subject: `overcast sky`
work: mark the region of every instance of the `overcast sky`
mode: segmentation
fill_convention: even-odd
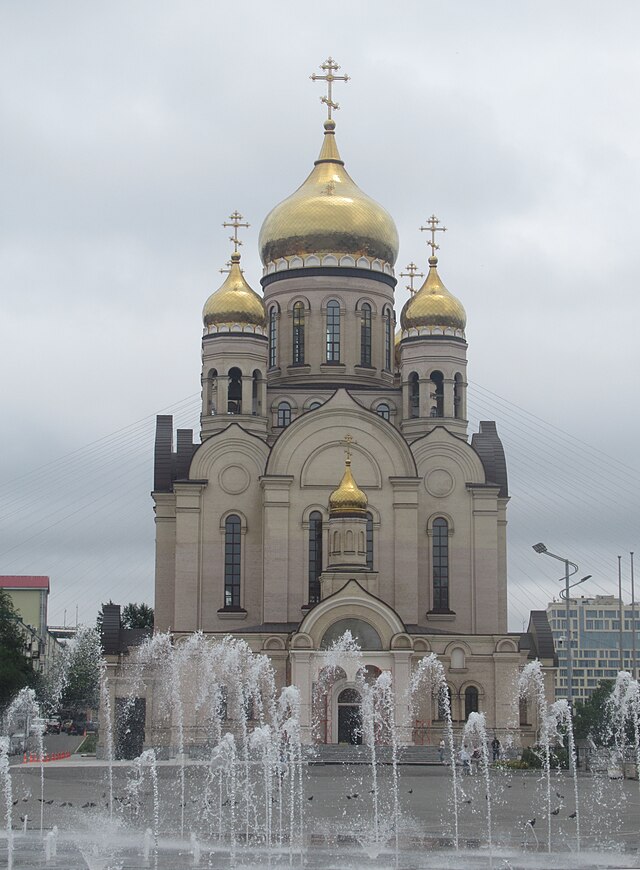
[[[556,590],[557,566],[529,549],[537,540],[580,563],[581,573],[594,575],[586,595],[617,589],[617,554],[624,554],[625,590],[628,586],[628,550],[639,549],[638,360],[640,181],[639,159],[640,4],[588,2],[350,2],[337,5],[296,2],[5,2],[0,2],[0,369],[2,373],[0,539],[0,573],[42,573],[51,575],[50,621],[92,620],[101,601],[153,600],[152,415],[173,407],[180,423],[197,426],[202,304],[218,285],[231,249],[221,223],[236,207],[251,222],[242,250],[246,278],[259,290],[258,231],[267,212],[302,182],[318,153],[322,136],[321,87],[308,77],[330,53],[353,79],[336,90],[338,145],[354,180],[393,214],[401,239],[397,272],[412,260],[424,268],[428,249],[418,228],[433,211],[449,229],[440,240],[440,276],[467,307],[471,420],[496,419],[506,447],[511,482],[510,545],[511,628],[520,629],[530,607],[543,607]],[[408,294],[398,289],[397,313]]]

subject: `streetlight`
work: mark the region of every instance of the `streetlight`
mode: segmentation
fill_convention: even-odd
[[[573,583],[570,583],[570,578],[576,574],[579,569],[577,565],[569,560],[548,551],[546,545],[542,543],[537,543],[532,547],[536,553],[543,554],[560,561],[564,563],[565,567],[565,574],[564,579],[565,585],[565,589],[560,592],[560,597],[564,599],[566,604],[567,656],[567,701],[570,709],[573,710],[573,694],[572,690],[573,674],[573,665],[572,656],[570,620],[570,589],[590,579],[592,575],[588,575]]]

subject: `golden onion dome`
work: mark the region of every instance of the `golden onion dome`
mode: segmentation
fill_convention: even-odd
[[[400,367],[400,344],[402,337],[402,330],[400,329],[395,333],[394,346],[394,357],[396,365],[396,369]]]
[[[324,138],[320,154],[309,176],[293,194],[272,209],[263,222],[259,237],[259,249],[263,264],[287,257],[329,254],[376,258],[393,265],[397,256],[399,243],[397,229],[391,216],[384,208],[360,190],[345,169],[335,141],[335,121],[326,120]]]
[[[466,312],[460,301],[447,290],[440,278],[437,271],[438,258],[433,256],[429,258],[429,271],[423,286],[407,301],[402,310],[400,320],[403,331],[422,327],[447,329],[451,328],[464,331],[466,324]]]
[[[351,462],[350,458],[346,458],[345,463],[345,471],[339,487],[331,493],[329,500],[329,508],[330,516],[349,516],[358,515],[365,516],[368,502],[366,494],[358,487],[351,472]]]
[[[235,251],[231,256],[231,264],[228,276],[220,288],[209,297],[203,309],[203,320],[206,327],[213,326],[230,326],[234,325],[266,327],[266,312],[262,299],[249,285],[246,281],[239,266],[240,254]]]

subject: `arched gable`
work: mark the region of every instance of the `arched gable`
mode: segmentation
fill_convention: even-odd
[[[443,459],[457,466],[466,483],[481,484],[485,483],[485,472],[481,461],[476,451],[461,439],[451,434],[448,430],[441,426],[437,426],[429,433],[411,444],[411,450],[421,477],[433,464],[441,464]]]
[[[416,477],[416,466],[409,446],[398,431],[376,415],[366,410],[344,389],[340,389],[322,406],[309,415],[302,415],[292,422],[273,445],[266,469],[267,475],[292,475],[304,485],[303,468],[309,485],[316,485],[312,457],[322,456],[322,465],[332,469],[333,476],[323,475],[322,483],[330,482],[343,467],[344,457],[342,439],[348,432],[354,437],[353,452],[353,469],[356,479],[360,482],[359,473],[370,476],[368,480],[362,479],[361,485],[379,486],[390,477]]]
[[[247,474],[256,480],[263,474],[269,451],[268,446],[259,438],[245,431],[236,422],[224,430],[208,438],[198,447],[192,459],[189,474],[190,480],[209,480],[219,482],[225,492],[242,491],[243,479]],[[245,473],[229,471],[225,474],[229,479],[225,485],[224,477],[225,471],[231,468],[244,469]],[[222,480],[216,480],[222,474]]]

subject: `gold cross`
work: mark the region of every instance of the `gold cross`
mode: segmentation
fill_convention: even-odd
[[[316,81],[322,80],[327,82],[327,96],[323,96],[319,99],[328,107],[328,119],[331,120],[332,116],[332,109],[338,110],[340,105],[332,100],[332,86],[334,81],[342,81],[347,82],[351,78],[347,75],[339,76],[334,74],[341,67],[330,57],[319,67],[325,71],[324,76],[314,73],[310,76],[311,80]]]
[[[221,273],[230,273],[232,264],[231,260],[230,260],[225,263],[226,268],[222,268],[218,271]],[[244,269],[240,269],[241,273],[244,273]]]
[[[224,222],[223,227],[234,227],[234,234],[228,238],[234,243],[234,253],[238,253],[238,246],[242,245],[242,241],[238,239],[238,227],[244,227],[248,228],[251,224],[244,222],[243,224],[243,217],[236,209],[229,217],[229,222]]]
[[[434,214],[426,221],[427,226],[419,228],[422,231],[427,231],[431,233],[431,241],[427,241],[427,244],[431,247],[432,251],[431,256],[435,256],[435,251],[439,249],[439,245],[435,244],[435,233],[439,231],[444,232],[448,229],[447,228],[437,226],[440,222]]]
[[[410,277],[410,285],[407,285],[407,289],[409,289],[412,295],[415,291],[414,286],[414,281],[416,277],[424,277],[424,273],[418,272],[418,266],[412,262],[406,266],[408,272],[401,272],[400,277]]]
[[[351,444],[356,443],[351,433],[344,436],[344,440],[346,443],[346,459],[349,463],[351,459]]]

